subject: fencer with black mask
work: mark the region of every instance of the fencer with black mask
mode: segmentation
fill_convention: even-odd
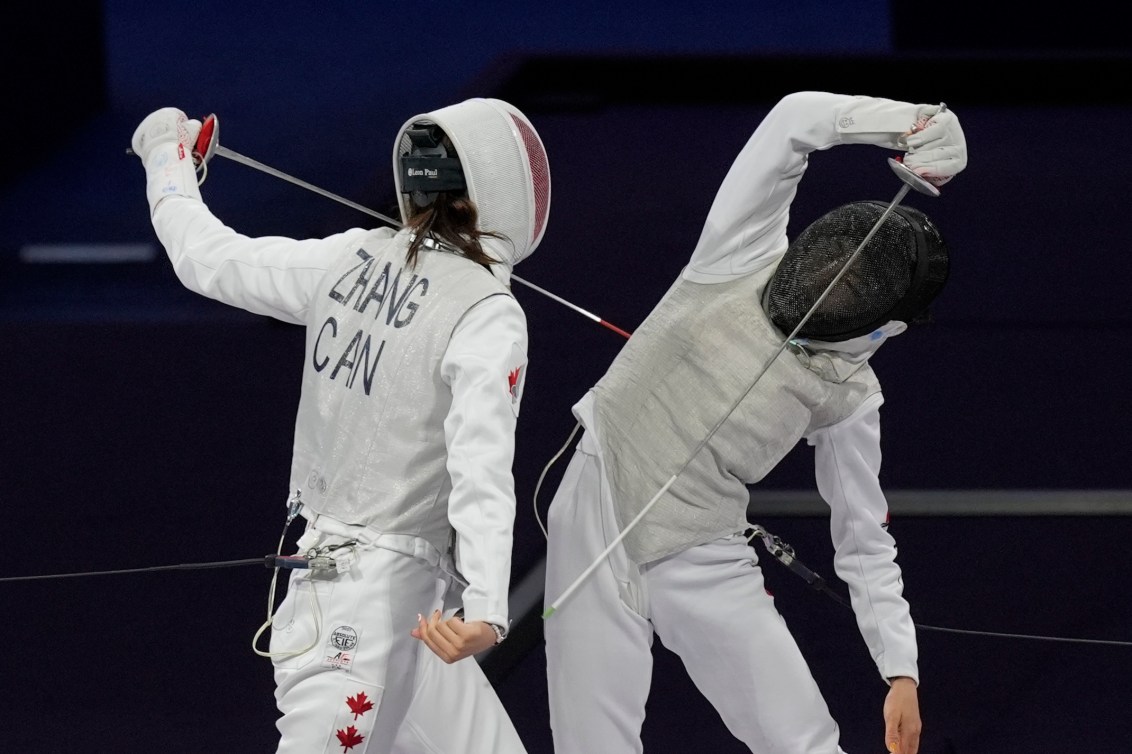
[[[189,289],[230,305],[306,327],[302,386],[296,421],[288,503],[307,525],[296,549],[336,562],[334,570],[293,570],[284,601],[269,619],[271,656],[275,673],[280,753],[342,752],[524,752],[524,748],[504,708],[472,656],[500,642],[506,636],[515,500],[512,472],[515,431],[527,366],[527,327],[524,313],[507,285],[511,269],[537,248],[547,227],[551,180],[545,150],[532,124],[518,109],[498,99],[473,99],[408,119],[393,141],[393,166],[404,228],[353,228],[319,240],[245,236],[224,225],[203,202],[191,155],[202,125],[175,108],[157,110],[139,124],[131,144],[145,167],[152,224],[181,282]]]
[[[922,316],[947,279],[947,248],[936,226],[922,213],[897,205],[790,343],[783,344],[884,213],[885,204],[861,201],[833,211],[788,242],[789,209],[813,152],[844,144],[869,144],[901,152],[904,166],[938,186],[966,168],[966,141],[956,114],[939,106],[822,92],[800,92],[784,97],[768,112],[734,162],[718,191],[689,263],[601,378],[572,409],[584,432],[549,508],[546,601],[552,609],[559,595],[577,590],[545,623],[552,730],[557,754],[638,752],[652,670],[653,633],[681,658],[690,676],[735,736],[755,752],[840,753],[839,731],[792,636],[765,589],[755,553],[746,539],[749,490],[804,438],[814,448],[817,487],[830,508],[835,570],[848,586],[862,636],[888,689],[882,712],[889,750],[916,754],[920,730],[916,633],[904,598],[894,539],[885,528],[888,506],[879,482],[881,387],[868,359],[885,342]],[[608,549],[608,556],[584,583],[578,580]]]

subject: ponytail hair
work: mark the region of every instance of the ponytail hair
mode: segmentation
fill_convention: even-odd
[[[413,238],[406,255],[406,262],[411,267],[415,266],[422,243],[426,238],[431,238],[451,248],[472,261],[487,267],[500,263],[485,252],[481,244],[481,238],[504,238],[499,233],[481,231],[477,228],[478,213],[475,205],[465,193],[447,192],[443,191],[436,194],[432,202],[424,207],[414,206],[405,226],[413,231]]]

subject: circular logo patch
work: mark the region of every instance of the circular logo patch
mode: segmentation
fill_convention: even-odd
[[[346,626],[340,626],[331,633],[330,640],[331,645],[336,649],[342,651],[351,650],[357,645],[358,639],[357,633],[352,627]]]

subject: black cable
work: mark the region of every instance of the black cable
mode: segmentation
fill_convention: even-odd
[[[177,570],[197,570],[250,565],[273,566],[273,555],[266,558],[253,558],[237,560],[204,562],[135,568],[39,575],[8,577],[0,577],[0,583],[5,582],[42,580],[101,575],[109,575]],[[288,513],[281,537],[277,555],[281,552],[282,544],[291,523],[298,515],[302,507],[297,494],[289,502]],[[332,546],[331,550],[351,543]]]
[[[0,578],[0,582],[26,581],[67,578],[72,577],[165,571],[169,570],[191,570],[253,565],[264,566],[265,560],[261,557],[256,558],[237,560],[182,564],[125,569],[80,572],[56,574],[7,577]]]
[[[950,633],[1008,638],[1039,640],[1057,642],[1080,643],[1119,646],[1132,646],[1132,642],[1126,641],[1076,638],[1021,634],[977,631],[936,626],[914,623],[917,628],[928,630]]]
[[[0,577],[0,582],[30,581],[101,575],[108,575],[176,570],[195,570],[265,564],[263,557],[237,560],[206,562],[124,569],[10,577]],[[844,607],[851,609],[850,602],[830,588],[824,578],[796,558],[792,548],[773,535],[760,529],[774,542],[773,549],[763,540],[769,554],[805,581],[812,588]],[[1132,642],[1128,641],[1063,637],[971,630],[937,626],[913,622],[915,627],[924,630],[967,635],[1114,646],[1132,646]]]
[[[824,578],[797,559],[792,547],[760,527],[754,527],[748,539],[759,537],[768,553],[805,581],[810,587],[822,593],[844,607],[852,609],[850,602],[829,587]],[[1116,646],[1132,646],[1131,641],[1091,639],[983,631],[952,628],[922,624],[914,621],[913,625],[919,629],[957,634],[1003,638],[1022,639]]]

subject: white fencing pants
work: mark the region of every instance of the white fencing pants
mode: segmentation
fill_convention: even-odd
[[[447,582],[439,570],[410,556],[377,547],[361,550],[353,567],[332,580],[311,579],[309,571],[294,571],[287,594],[275,615],[269,651],[279,653],[313,647],[295,656],[274,658],[277,705],[282,714],[276,723],[281,735],[277,754],[343,754],[524,754],[525,749],[496,694],[473,657],[448,665],[410,634],[418,615],[440,609]],[[311,598],[312,586],[317,597],[317,613]]]
[[[653,630],[682,660],[693,681],[718,712],[731,733],[758,754],[844,754],[838,744],[839,733],[805,661],[766,590],[754,550],[740,534],[702,545],[641,567],[631,564],[620,546],[545,623],[550,713],[556,754],[619,754],[644,751],[640,737],[651,679]],[[549,509],[546,602],[551,605],[619,533],[595,444],[584,435]]]

